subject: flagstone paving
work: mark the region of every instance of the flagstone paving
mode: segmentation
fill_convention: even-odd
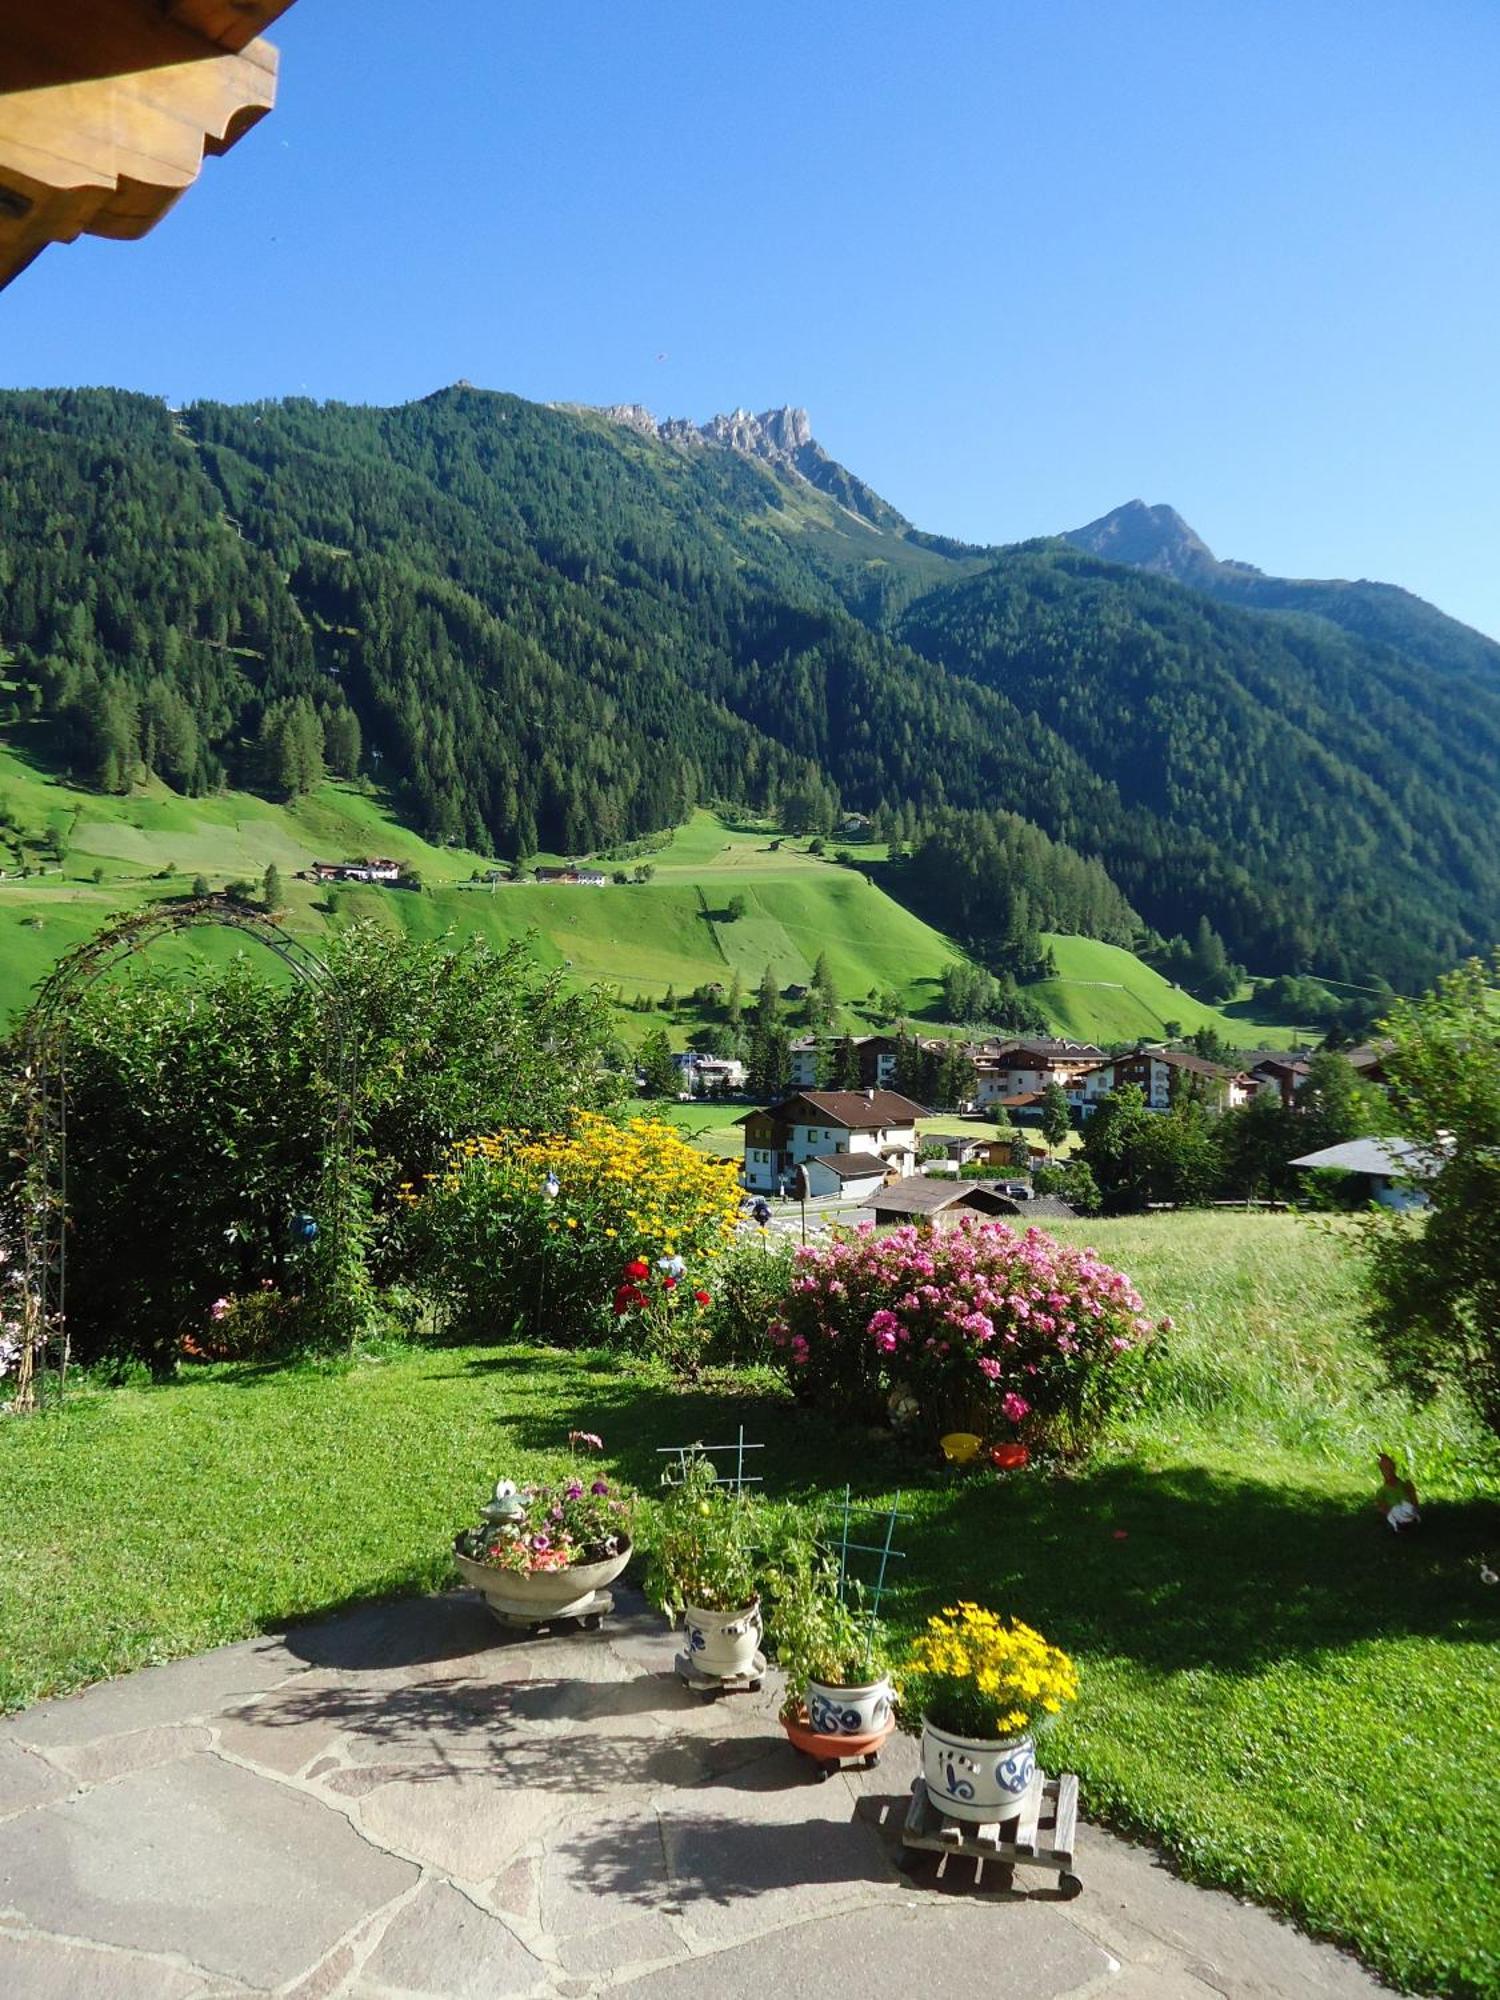
[[[607,1989],[642,2000],[751,2000],[786,1992],[846,2000],[975,2000],[975,1995],[1127,2000],[1350,2000],[1385,1990],[1347,1955],[1308,1940],[1264,1911],[1178,1881],[1149,1851],[1085,1827],[1080,1836],[1081,1897],[1056,1901],[1050,1876],[1021,1877],[1048,1893],[987,1893],[908,1879],[894,1867],[915,1746],[895,1738],[876,1770],[816,1782],[775,1727],[776,1688],[706,1704],[672,1676],[673,1638],[629,1593],[607,1629],[537,1641],[502,1634],[471,1595],[456,1593],[348,1614],[132,1676],[0,1721],[0,1992],[10,2000],[222,2000],[258,1993],[298,2000],[578,2000]]]

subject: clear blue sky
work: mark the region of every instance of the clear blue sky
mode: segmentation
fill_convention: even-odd
[[[461,376],[540,399],[629,400],[698,419],[735,405],[806,404],[822,442],[923,526],[984,541],[1076,526],[1131,496],[1174,503],[1215,549],[1278,573],[1382,577],[1500,635],[1500,5],[1491,0],[762,0],[300,0],[274,33],[283,50],[281,104],[142,245],[54,248],[0,300],[0,382],[122,384],[185,399],[285,394],[398,402]]]

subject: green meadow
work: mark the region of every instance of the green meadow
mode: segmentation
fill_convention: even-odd
[[[637,1041],[653,1023],[629,1004],[675,994],[679,1035],[699,1017],[686,1000],[695,988],[739,979],[749,997],[769,964],[779,985],[807,984],[819,954],[825,953],[851,1029],[874,1025],[870,995],[894,995],[902,1012],[918,1023],[941,1026],[941,981],[959,949],[854,867],[809,851],[811,843],[699,810],[646,860],[652,880],[598,888],[472,881],[489,861],[471,852],[433,846],[399,823],[379,795],[356,785],[331,783],[287,806],[241,792],[186,799],[153,780],[121,798],[75,789],[10,745],[0,742],[0,802],[11,828],[0,843],[0,1020],[15,1018],[55,960],[116,914],[189,894],[198,875],[217,891],[235,879],[259,884],[269,863],[281,872],[288,928],[313,941],[330,927],[367,917],[409,936],[476,935],[496,945],[525,939],[541,962],[615,994],[624,1038]],[[1170,1019],[1188,1031],[1208,1024],[1240,1042],[1286,1031],[1203,1006],[1124,950],[1079,938],[1053,937],[1060,976],[1033,989],[1059,1033],[1100,1041],[1160,1035]],[[418,870],[422,892],[354,885],[328,890],[294,878],[314,861],[351,859],[386,854]],[[220,963],[247,946],[237,937],[201,929],[156,947],[166,964]],[[43,857],[40,844],[50,830],[65,848],[61,865]],[[885,851],[871,845],[851,850],[857,862],[880,864]],[[637,856],[614,862],[605,855],[595,865],[632,871]]]

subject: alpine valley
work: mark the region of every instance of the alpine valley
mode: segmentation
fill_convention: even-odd
[[[909,861],[903,897],[930,923],[992,959],[1039,929],[1132,946],[1207,930],[1256,971],[1413,986],[1500,939],[1500,647],[1404,592],[1382,584],[1279,580],[1215,557],[1171,509],[1130,504],[1069,536],[985,549],[921,531],[819,447],[801,410],[659,422],[645,410],[543,406],[462,384],[397,409],[287,402],[184,408],[109,390],[0,394],[0,734],[8,753],[70,791],[124,800],[145,788],[208,801],[231,788],[291,810],[331,772],[385,801],[392,818],[433,846],[510,859],[620,851],[718,804],[829,835],[853,812]],[[10,811],[0,866],[25,862],[23,829]]]

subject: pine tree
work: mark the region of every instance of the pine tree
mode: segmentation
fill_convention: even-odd
[[[1044,1092],[1041,1119],[1041,1129],[1050,1152],[1055,1152],[1071,1130],[1071,1120],[1066,1096],[1060,1085],[1054,1081],[1048,1083]]]
[[[837,1090],[856,1090],[860,1084],[860,1074],[858,1052],[852,1037],[846,1034],[837,1043],[834,1050],[830,1076],[830,1088]]]
[[[639,1065],[643,1080],[644,1095],[655,1097],[674,1097],[677,1092],[677,1069],[674,1063],[667,1031],[658,1027],[646,1036],[641,1046]]]
[[[277,865],[273,862],[267,865],[263,879],[262,901],[268,912],[274,913],[284,907],[284,896],[280,874]]]
[[[764,1027],[773,1024],[779,1019],[781,1010],[780,989],[771,965],[767,963],[760,982],[754,1011],[757,1025]]]

